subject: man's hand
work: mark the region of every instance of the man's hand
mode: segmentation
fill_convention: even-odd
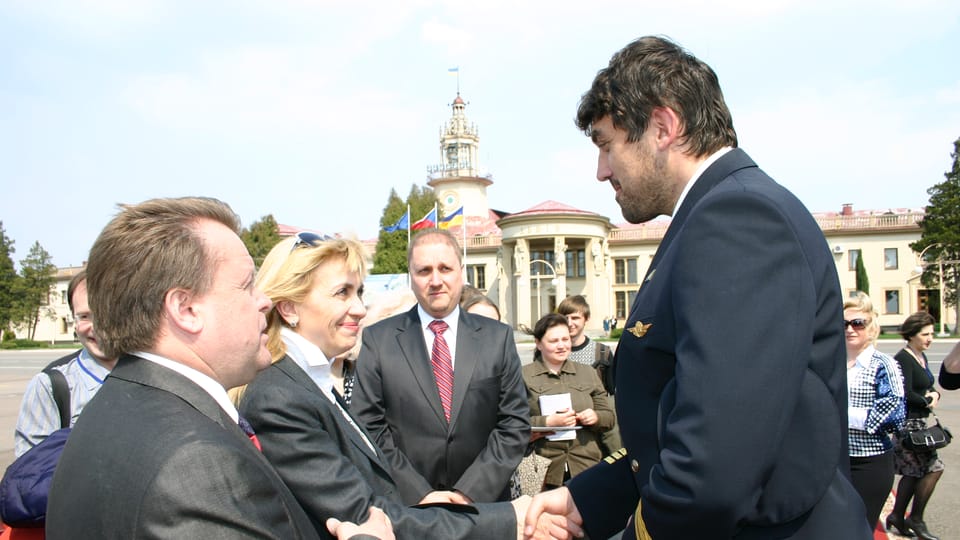
[[[566,487],[555,489],[541,493],[533,498],[526,513],[523,535],[523,539],[554,539],[567,540],[573,537],[579,538],[583,536],[582,525],[583,521],[569,491]]]
[[[446,503],[465,504],[471,504],[471,500],[463,494],[455,491],[432,491],[424,496],[418,504]]]
[[[381,509],[371,506],[369,509],[369,517],[366,521],[359,525],[349,522],[342,522],[334,518],[327,519],[326,526],[329,532],[335,536],[339,540],[347,540],[356,535],[369,535],[381,540],[395,540],[395,538],[389,518]]]

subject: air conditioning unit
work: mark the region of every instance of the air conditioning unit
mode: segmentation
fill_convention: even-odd
[[[840,245],[834,245],[833,248],[833,253],[836,254],[842,254],[843,252],[844,251],[842,246]]]

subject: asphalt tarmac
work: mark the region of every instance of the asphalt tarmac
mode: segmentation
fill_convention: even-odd
[[[4,470],[13,460],[13,435],[22,394],[30,378],[37,373],[49,362],[69,353],[68,349],[30,351],[0,351],[0,467]],[[946,468],[926,511],[925,520],[929,529],[943,540],[960,540],[960,522],[954,513],[960,508],[960,440],[939,451]],[[960,390],[954,392],[944,391],[937,411],[942,423],[952,428],[956,436],[960,438]],[[928,353],[932,368],[936,374],[944,357],[957,340],[936,340]],[[531,342],[518,343],[518,348],[523,364],[529,363],[532,358],[533,346]],[[902,348],[902,341],[881,341],[878,348],[882,351],[892,355]]]

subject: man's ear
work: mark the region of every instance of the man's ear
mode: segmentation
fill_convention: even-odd
[[[195,334],[201,331],[203,327],[203,319],[201,314],[194,303],[195,297],[191,292],[180,288],[176,288],[168,291],[164,298],[164,307],[167,317],[173,326],[187,333]]]
[[[295,328],[299,321],[299,315],[297,312],[295,304],[288,300],[281,300],[275,304],[277,310],[285,322]]]
[[[679,117],[674,110],[668,107],[655,107],[651,112],[649,124],[653,131],[655,143],[658,150],[665,150],[681,137],[682,125]]]

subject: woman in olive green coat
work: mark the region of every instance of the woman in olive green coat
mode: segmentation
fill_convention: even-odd
[[[547,432],[535,430],[532,437],[536,453],[551,460],[545,479],[545,488],[560,486],[566,480],[599,462],[602,456],[599,444],[602,433],[612,428],[615,416],[601,382],[594,369],[568,360],[571,349],[571,340],[566,318],[558,314],[548,314],[538,321],[533,330],[536,346],[533,363],[523,367],[523,377],[526,384],[533,428],[557,428]],[[570,407],[543,415],[541,396],[556,396],[569,393]],[[568,440],[550,440],[565,435],[572,438]]]

